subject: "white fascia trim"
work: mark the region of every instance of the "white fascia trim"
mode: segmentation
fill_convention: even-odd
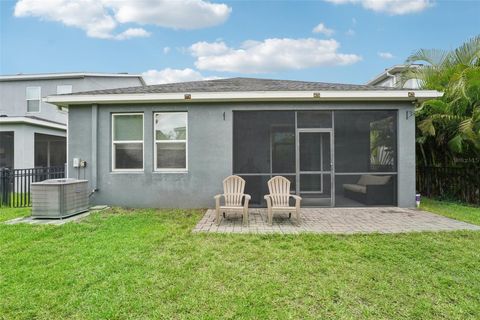
[[[56,129],[64,130],[68,129],[66,125],[57,124],[42,120],[38,119],[34,119],[26,117],[0,117],[0,124],[13,124],[18,123],[23,124],[27,124],[45,127]]]
[[[0,76],[0,81],[19,80],[24,80],[57,79],[72,78],[95,77],[116,77],[139,78],[143,81],[142,76],[137,74],[107,73],[88,73],[80,72],[76,73],[75,72],[71,73],[64,73],[40,74],[8,75]]]
[[[373,91],[261,91],[239,92],[208,92],[162,93],[130,94],[115,94],[81,95],[49,96],[43,101],[60,106],[97,103],[102,104],[117,104],[141,102],[146,103],[175,103],[216,102],[253,101],[408,101],[423,100],[441,97],[443,93],[433,90],[400,90],[396,91],[382,90],[377,90]],[[189,94],[189,98],[185,97]]]

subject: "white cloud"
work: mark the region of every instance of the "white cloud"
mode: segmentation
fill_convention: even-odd
[[[323,23],[320,23],[311,31],[315,33],[320,33],[325,35],[327,36],[331,36],[334,32],[334,30],[326,27]]]
[[[150,35],[151,34],[142,28],[130,28],[125,31],[115,36],[115,39],[118,40],[123,40],[132,38],[137,37],[149,37]]]
[[[337,52],[340,46],[338,42],[333,39],[327,40],[322,40],[311,38],[301,39],[277,38],[273,38],[262,41],[245,41],[239,49],[229,47],[223,42],[216,42],[212,43],[204,42],[200,42],[193,44],[190,48],[192,55],[196,57],[195,66],[201,70],[209,70],[244,73],[261,73],[274,72],[282,70],[296,70],[313,67],[326,66],[348,65],[360,61],[361,57],[355,54],[345,54]]]
[[[400,15],[412,13],[420,12],[432,6],[433,4],[433,0],[324,0],[336,4],[347,4],[345,3],[361,4],[364,8],[378,12],[384,12],[393,15]]]
[[[219,4],[201,0],[101,0],[114,9],[116,19],[122,23],[133,23],[152,24],[164,27],[176,29],[196,29],[214,26],[223,23],[229,16],[232,9],[225,4]]]
[[[165,54],[168,54],[171,50],[171,48],[167,46],[168,47],[164,47],[163,49],[163,53]]]
[[[142,73],[142,75],[146,83],[150,85],[157,84],[171,83],[193,81],[219,79],[219,77],[205,77],[199,72],[195,70],[189,68],[181,69],[177,69],[165,68],[167,69],[158,70],[152,69]]]
[[[390,59],[394,58],[394,55],[392,53],[388,52],[378,52],[378,56],[383,59]]]
[[[145,25],[149,24],[174,29],[195,29],[209,27],[223,23],[230,16],[231,8],[224,4],[211,3],[204,0],[178,0],[174,1],[164,0],[40,0],[20,0],[15,5],[14,16],[19,17],[36,17],[44,20],[60,22],[69,27],[75,27],[85,30],[89,37],[121,40],[136,37],[144,37],[150,34],[142,28],[131,28],[124,32],[116,34],[116,30],[119,25],[127,23]]]

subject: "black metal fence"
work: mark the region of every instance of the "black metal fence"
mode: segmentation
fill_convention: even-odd
[[[480,205],[480,168],[446,167],[417,167],[417,192],[425,196],[443,199],[454,200],[468,203],[476,205]]]
[[[31,206],[31,200],[30,195],[31,183],[38,182],[48,179],[56,179],[65,177],[65,170],[64,165],[60,167],[48,167],[24,169],[12,169],[4,168],[0,169],[0,206],[15,207],[26,207]]]

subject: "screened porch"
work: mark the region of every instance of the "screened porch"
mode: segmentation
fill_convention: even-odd
[[[263,196],[268,193],[267,182],[271,177],[279,175],[286,177],[291,181],[291,191],[303,198],[302,207],[337,207],[388,206],[397,205],[397,110],[336,110],[334,111],[235,111],[233,133],[233,173],[246,179],[246,193],[251,194],[251,206],[265,207]]]

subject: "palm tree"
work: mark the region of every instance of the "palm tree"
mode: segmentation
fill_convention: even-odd
[[[424,165],[451,165],[455,157],[470,158],[478,158],[480,154],[480,35],[469,40],[459,47],[451,51],[420,49],[407,59],[407,66],[417,62],[426,62],[426,66],[419,68],[409,68],[404,72],[398,85],[402,86],[408,79],[418,79],[422,89],[430,89],[444,91],[444,96],[438,99],[430,100],[418,106],[416,111],[417,129],[417,145]]]

